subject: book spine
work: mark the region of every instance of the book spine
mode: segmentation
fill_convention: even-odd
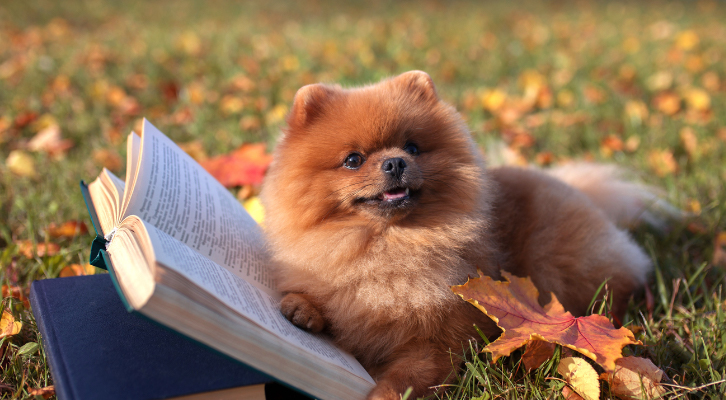
[[[96,236],[92,242],[90,256],[90,264],[96,267],[107,270],[107,265],[104,263],[105,259],[101,256],[100,251],[105,249],[107,242],[100,227],[100,223],[86,183],[81,179],[80,184],[81,192],[94,229],[96,233]]]
[[[45,315],[49,307],[49,303],[42,286],[44,281],[36,281],[32,283],[29,298],[31,304],[31,308],[40,334],[43,348],[48,360],[57,398],[61,400],[76,398],[72,385],[72,381],[68,375],[68,369],[64,362],[64,356],[60,353],[61,349],[56,347],[57,342],[56,333],[52,324],[46,325],[45,321],[49,320],[49,316]]]

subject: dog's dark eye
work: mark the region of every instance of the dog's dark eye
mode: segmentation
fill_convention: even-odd
[[[419,151],[417,145],[413,143],[407,143],[404,147],[404,151],[405,151],[414,156],[415,156],[419,155]]]
[[[352,169],[357,169],[363,164],[364,160],[362,156],[360,154],[356,153],[350,153],[346,158],[344,162],[344,166],[347,168]]]

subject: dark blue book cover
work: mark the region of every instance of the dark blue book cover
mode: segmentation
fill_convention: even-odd
[[[109,399],[159,399],[254,385],[263,385],[266,398],[307,398],[274,382],[268,377],[133,313],[127,313],[108,274],[34,281],[31,288],[30,301],[50,366],[58,399]]]

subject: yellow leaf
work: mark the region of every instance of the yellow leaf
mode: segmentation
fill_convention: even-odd
[[[507,97],[505,93],[497,88],[493,90],[486,90],[483,94],[481,99],[483,108],[488,111],[493,112],[501,108],[505,102]]]
[[[611,374],[605,373],[601,376],[609,382],[611,393],[622,399],[643,399],[658,398],[665,395],[666,391],[659,383],[663,375],[663,371],[658,368],[648,359],[636,357],[625,357],[616,361],[616,368]]]
[[[673,80],[673,74],[667,71],[659,71],[649,77],[646,81],[646,86],[652,91],[660,91],[668,89],[671,87]]]
[[[687,107],[694,110],[699,111],[706,111],[710,109],[711,105],[711,100],[709,94],[705,90],[697,88],[691,88],[684,93],[684,97]]]
[[[625,113],[628,118],[632,124],[636,125],[640,125],[644,123],[648,117],[649,113],[647,105],[641,101],[637,100],[631,100],[626,103],[625,108]]]
[[[287,106],[283,104],[278,104],[273,107],[267,114],[265,118],[267,126],[274,125],[282,122],[286,115],[288,110]]]
[[[702,210],[702,209],[701,205],[699,201],[695,199],[690,199],[688,202],[687,210],[695,215],[700,215]]]
[[[586,400],[595,400],[599,399],[600,387],[597,374],[593,367],[588,362],[581,358],[567,357],[560,360],[557,370],[564,378],[574,391]]]
[[[8,156],[6,160],[6,165],[12,173],[24,177],[34,177],[37,175],[33,157],[27,153],[20,150],[13,150]]]
[[[196,55],[200,52],[201,48],[201,40],[194,31],[189,30],[181,34],[177,39],[177,47],[186,53],[190,55]]]
[[[699,37],[694,31],[690,30],[686,30],[678,34],[676,38],[676,45],[679,49],[687,51],[693,49],[699,42]]]
[[[9,311],[4,310],[2,314],[2,318],[0,320],[0,338],[2,338],[15,335],[19,333],[22,327],[22,322],[16,321],[13,315]]]
[[[264,208],[258,197],[255,196],[245,200],[243,204],[245,208],[250,215],[260,226],[264,226]]]

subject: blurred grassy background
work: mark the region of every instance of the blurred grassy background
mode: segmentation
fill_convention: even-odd
[[[612,162],[639,172],[642,181],[663,188],[666,199],[695,217],[662,235],[643,229],[635,235],[652,253],[658,269],[653,287],[656,308],[645,312],[643,304],[635,304],[629,316],[631,321],[642,315],[657,332],[646,332],[649,343],[676,341],[691,355],[679,362],[655,344],[650,355],[677,384],[697,386],[724,379],[723,319],[709,319],[724,306],[720,291],[726,259],[715,240],[726,227],[726,160],[726,7],[720,2],[645,1],[637,2],[554,1],[550,2],[350,2],[343,4],[327,0],[261,4],[254,2],[199,1],[119,2],[34,0],[0,3],[0,260],[4,305],[27,324],[20,334],[3,339],[2,392],[4,396],[27,397],[30,389],[50,384],[41,349],[19,356],[17,350],[38,340],[26,307],[12,289],[24,293],[32,280],[57,276],[70,264],[86,265],[91,234],[55,236],[50,225],[88,218],[77,184],[80,179],[92,180],[103,166],[123,175],[126,136],[144,116],[178,143],[193,143],[202,154],[214,155],[228,152],[244,142],[267,142],[271,148],[297,88],[318,81],[352,85],[366,84],[411,69],[425,70],[433,77],[441,96],[462,111],[476,137],[498,163],[548,165],[576,159]],[[46,242],[59,247],[43,256],[33,244]],[[673,312],[672,298],[686,310]],[[708,369],[698,362],[708,358]],[[45,143],[36,137],[45,132]]]

